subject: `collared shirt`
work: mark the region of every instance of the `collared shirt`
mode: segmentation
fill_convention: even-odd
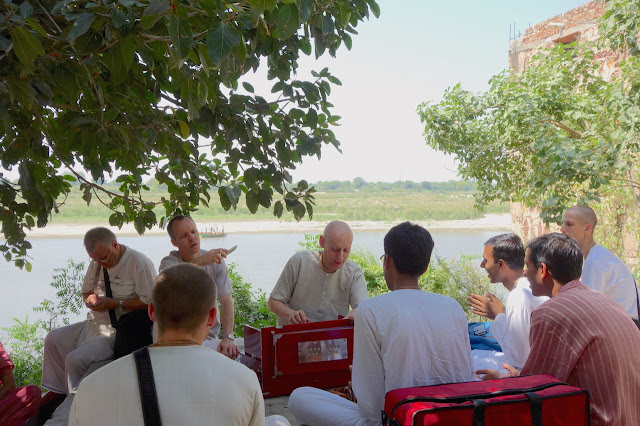
[[[632,274],[628,267],[616,256],[608,250],[601,246],[596,244],[588,253],[584,261],[582,272],[581,282],[588,287],[592,289],[600,292],[612,298],[627,314],[633,318],[638,319],[637,304],[636,294],[637,290],[636,284]]]
[[[385,392],[401,388],[470,381],[475,379],[466,317],[460,305],[453,298],[420,290],[402,289],[383,294],[363,301],[355,313],[354,328],[353,387],[358,406],[367,420],[366,425],[380,425],[380,412],[384,409]]]
[[[354,310],[361,301],[368,298],[368,292],[363,272],[352,260],[347,260],[343,267],[332,273],[328,273],[323,270],[319,252],[313,251],[303,251],[296,254],[290,258],[270,295],[273,299],[281,301],[294,310],[303,310],[310,321],[322,321],[338,319],[339,315],[346,316],[349,312],[349,305]],[[287,318],[278,317],[277,324],[282,325],[287,324]]]
[[[506,302],[505,313],[501,313],[497,315],[490,327],[491,332],[502,348],[506,358],[506,363],[520,369],[524,366],[530,351],[529,339],[530,321],[531,312],[550,298],[545,296],[539,297],[534,296],[531,291],[529,282],[526,277],[521,277],[517,282],[515,288],[510,292]]]
[[[576,280],[564,285],[556,295],[532,312],[530,337],[531,353],[521,373],[526,374],[548,374],[572,385],[587,389],[590,394],[592,425],[640,425],[640,331],[633,322],[614,301],[598,292],[591,290]]]

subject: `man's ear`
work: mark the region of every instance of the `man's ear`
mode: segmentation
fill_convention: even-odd
[[[212,307],[208,314],[207,321],[207,325],[208,327],[212,327],[215,323],[217,318],[217,309],[216,307]],[[226,334],[226,329],[225,332]]]
[[[177,244],[175,239],[171,238],[171,242],[173,246],[177,247]]]
[[[498,261],[498,265],[500,269],[507,267],[507,266],[506,262],[502,259],[499,259]]]
[[[539,269],[541,276],[543,279],[548,278],[552,278],[552,276],[550,272],[546,263],[542,262]]]
[[[325,244],[324,237],[322,234],[319,238],[319,243],[320,247],[324,249],[325,248],[324,246]]]
[[[150,302],[148,306],[148,314],[150,318],[153,322],[157,322],[156,318],[155,317],[155,308],[153,304],[153,302]]]

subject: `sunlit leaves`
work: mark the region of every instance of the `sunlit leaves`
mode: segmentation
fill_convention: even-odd
[[[231,52],[233,48],[240,44],[242,40],[241,34],[231,25],[223,22],[215,22],[209,29],[207,35],[207,51],[210,59],[215,65],[219,65],[226,56]]]
[[[23,28],[17,27],[10,27],[9,31],[13,45],[13,49],[20,61],[27,65],[32,64],[37,57],[44,54],[44,50],[40,41],[38,38]]]

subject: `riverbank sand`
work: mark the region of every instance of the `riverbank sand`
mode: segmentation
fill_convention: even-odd
[[[198,226],[201,231],[207,228],[223,226],[225,232],[234,234],[239,233],[321,233],[327,223],[325,222],[303,220],[299,222],[291,221],[274,221],[198,221]],[[464,220],[436,221],[416,221],[420,225],[428,229],[480,229],[502,231],[508,232],[512,230],[511,214],[489,214],[480,219]],[[83,236],[90,229],[97,226],[104,226],[104,223],[95,223],[91,224],[50,224],[43,228],[37,228],[27,232],[27,238],[54,238]],[[402,221],[350,221],[349,224],[354,231],[387,230]],[[110,227],[117,235],[124,236],[138,235],[134,228],[133,224],[125,224],[120,230],[116,227]],[[156,227],[146,231],[144,235],[154,235],[165,234],[166,230]]]

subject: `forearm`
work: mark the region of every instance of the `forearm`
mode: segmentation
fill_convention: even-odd
[[[141,301],[140,298],[136,297],[137,298],[128,299],[124,299],[123,302],[123,307],[125,311],[130,311],[142,309],[147,309],[148,305]],[[118,308],[119,306],[119,300],[115,299],[118,304]]]
[[[270,297],[267,304],[269,310],[278,316],[285,318],[289,318],[295,311],[287,306],[284,302],[274,299]]]
[[[220,301],[220,309],[221,323],[224,334],[234,334],[234,312],[233,299],[231,293],[219,299]]]

